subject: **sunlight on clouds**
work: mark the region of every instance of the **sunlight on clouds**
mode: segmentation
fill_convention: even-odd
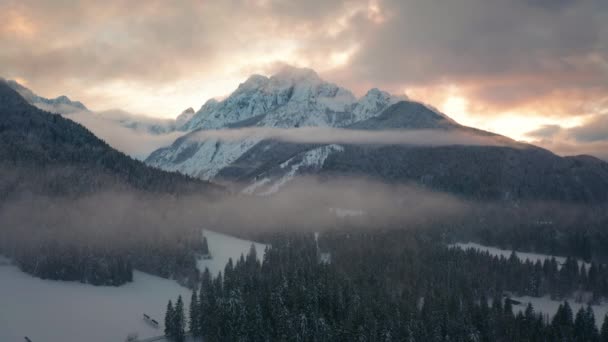
[[[357,51],[359,47],[358,45],[355,45],[344,51],[340,51],[332,53],[330,56],[330,64],[331,64],[330,68],[334,68],[341,67],[347,65],[351,58]]]
[[[370,21],[376,24],[382,24],[386,19],[379,5],[378,0],[370,0],[368,5],[367,12],[367,16]]]
[[[27,86],[28,85],[28,81],[26,79],[19,77],[13,77],[13,81],[14,80],[20,84],[24,86]]]
[[[461,124],[474,127],[507,136],[513,139],[521,141],[533,141],[526,133],[542,127],[546,125],[554,125],[558,124],[566,128],[577,126],[582,123],[582,117],[554,118],[548,117],[538,113],[531,109],[524,112],[503,112],[495,113],[491,116],[481,113],[477,113],[472,110],[468,99],[463,96],[454,94],[459,90],[453,87],[448,92],[450,93],[438,107],[443,112]]]
[[[33,22],[26,17],[14,10],[9,10],[2,15],[1,13],[0,18],[2,22],[0,26],[0,32],[6,34],[11,34],[16,35],[20,38],[30,38],[34,36],[36,32],[36,27]]]
[[[208,75],[209,78],[201,78],[197,81],[191,80],[173,83],[159,87],[148,87],[124,81],[113,81],[89,88],[86,92],[86,103],[96,110],[105,110],[118,108],[141,115],[165,118],[174,118],[189,106],[197,110],[208,99],[227,94],[234,90],[243,79],[238,75],[231,76]],[[136,101],[123,101],[123,98],[136,99]]]

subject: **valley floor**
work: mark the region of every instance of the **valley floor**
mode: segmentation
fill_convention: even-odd
[[[0,341],[23,341],[26,335],[34,342],[57,342],[76,341],[99,342],[123,342],[130,333],[137,333],[140,340],[163,335],[165,310],[169,299],[175,301],[176,297],[181,294],[184,300],[185,308],[189,307],[191,291],[179,285],[174,281],[135,271],[133,282],[119,287],[95,286],[73,282],[43,280],[22,272],[7,259],[0,257]],[[235,261],[243,254],[247,255],[253,242],[206,230],[203,235],[208,238],[209,249],[214,259],[198,261],[202,271],[207,266],[214,275],[223,270],[230,257]],[[159,328],[154,328],[143,320],[144,313],[159,322]],[[256,243],[258,257],[263,257],[265,245]],[[165,341],[161,338],[154,341]]]
[[[99,287],[73,282],[43,280],[21,272],[17,267],[10,265],[2,265],[0,269],[0,341],[23,341],[25,335],[35,342],[39,341],[52,342],[79,341],[95,342],[124,341],[128,334],[137,332],[141,337],[162,335],[165,309],[168,299],[181,294],[188,305],[190,297],[190,291],[171,280],[164,279],[141,272],[134,271],[134,282],[118,287]],[[142,320],[144,312],[160,323],[160,328],[154,328]]]

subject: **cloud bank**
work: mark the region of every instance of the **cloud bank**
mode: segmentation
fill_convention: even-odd
[[[63,116],[81,124],[107,143],[114,148],[131,156],[137,159],[143,160],[152,152],[159,148],[169,145],[178,138],[183,135],[183,132],[169,131],[163,131],[155,132],[151,130],[158,126],[161,129],[172,124],[171,121],[155,119],[139,115],[135,115],[121,111],[114,110],[97,113],[86,111],[64,114]]]
[[[374,86],[396,93],[406,92],[412,97],[435,105],[462,123],[516,137],[541,126],[566,121],[573,123],[584,121],[605,111],[608,105],[608,2],[601,0],[524,0],[502,1],[472,0],[437,1],[419,0],[314,0],[298,2],[279,0],[187,1],[163,1],[127,2],[119,0],[95,1],[5,0],[0,6],[0,75],[21,80],[48,98],[64,94],[82,101],[94,109],[117,108],[169,117],[189,106],[197,108],[209,98],[227,94],[252,73],[270,74],[284,63],[314,68],[322,77],[352,89],[359,94]]]
[[[434,146],[457,145],[478,145],[497,146],[506,145],[507,139],[500,139],[495,136],[486,136],[474,135],[461,131],[437,130],[382,130],[378,131],[324,127],[276,128],[258,127],[249,128],[195,131],[186,137],[190,140],[203,141],[207,140],[232,141],[240,141],[245,139],[276,140],[293,143],[312,144],[372,144],[395,145],[421,145]]]
[[[608,161],[608,114],[593,117],[581,125],[568,128],[565,128],[559,125],[547,125],[533,131],[526,133],[533,139],[535,143],[562,155],[573,155],[586,154],[595,156]]]

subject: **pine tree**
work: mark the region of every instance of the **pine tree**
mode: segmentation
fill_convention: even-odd
[[[184,307],[183,300],[180,294],[176,303],[174,316],[172,324],[173,332],[173,337],[176,342],[184,342],[185,338],[185,329],[184,325],[185,321],[184,316]]]
[[[582,342],[587,341],[586,330],[586,324],[587,326],[586,319],[587,319],[586,314],[584,308],[581,307],[577,313],[576,316],[574,323],[574,329],[573,333],[575,338],[575,341],[580,341]]]
[[[165,316],[165,328],[164,330],[165,336],[172,337],[173,335],[173,331],[174,325],[173,327],[174,315],[175,314],[171,300],[169,300]]]
[[[552,322],[552,328],[556,335],[556,340],[563,341],[571,341],[574,327],[572,309],[567,301],[562,305],[560,305],[556,314]]]
[[[596,322],[594,314],[592,307],[588,305],[585,311],[585,336],[587,340],[591,342],[595,342],[599,340],[599,333],[597,329]]]
[[[601,330],[600,341],[603,342],[608,342],[608,314],[606,314],[604,318],[604,321]]]
[[[194,336],[200,336],[200,317],[199,312],[200,308],[197,293],[196,287],[192,292],[191,303],[190,301],[189,320],[189,329],[190,333]]]

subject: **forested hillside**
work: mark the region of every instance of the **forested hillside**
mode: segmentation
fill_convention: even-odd
[[[0,215],[2,222],[0,253],[14,259],[22,270],[44,278],[80,281],[95,284],[118,285],[131,280],[133,266],[166,277],[172,276],[183,278],[195,271],[194,249],[198,244],[191,234],[200,234],[192,227],[186,229],[179,225],[160,227],[150,220],[141,220],[145,216],[154,214],[154,209],[142,205],[136,211],[133,204],[140,200],[163,196],[169,201],[173,198],[188,195],[195,195],[211,199],[223,191],[218,186],[179,174],[154,169],[113,149],[82,126],[58,115],[43,111],[27,103],[19,94],[4,83],[0,82]],[[90,199],[105,193],[105,202]],[[120,198],[129,197],[121,211]],[[98,218],[87,217],[100,213]],[[103,212],[113,206],[114,211]],[[79,206],[88,199],[90,203]]]

